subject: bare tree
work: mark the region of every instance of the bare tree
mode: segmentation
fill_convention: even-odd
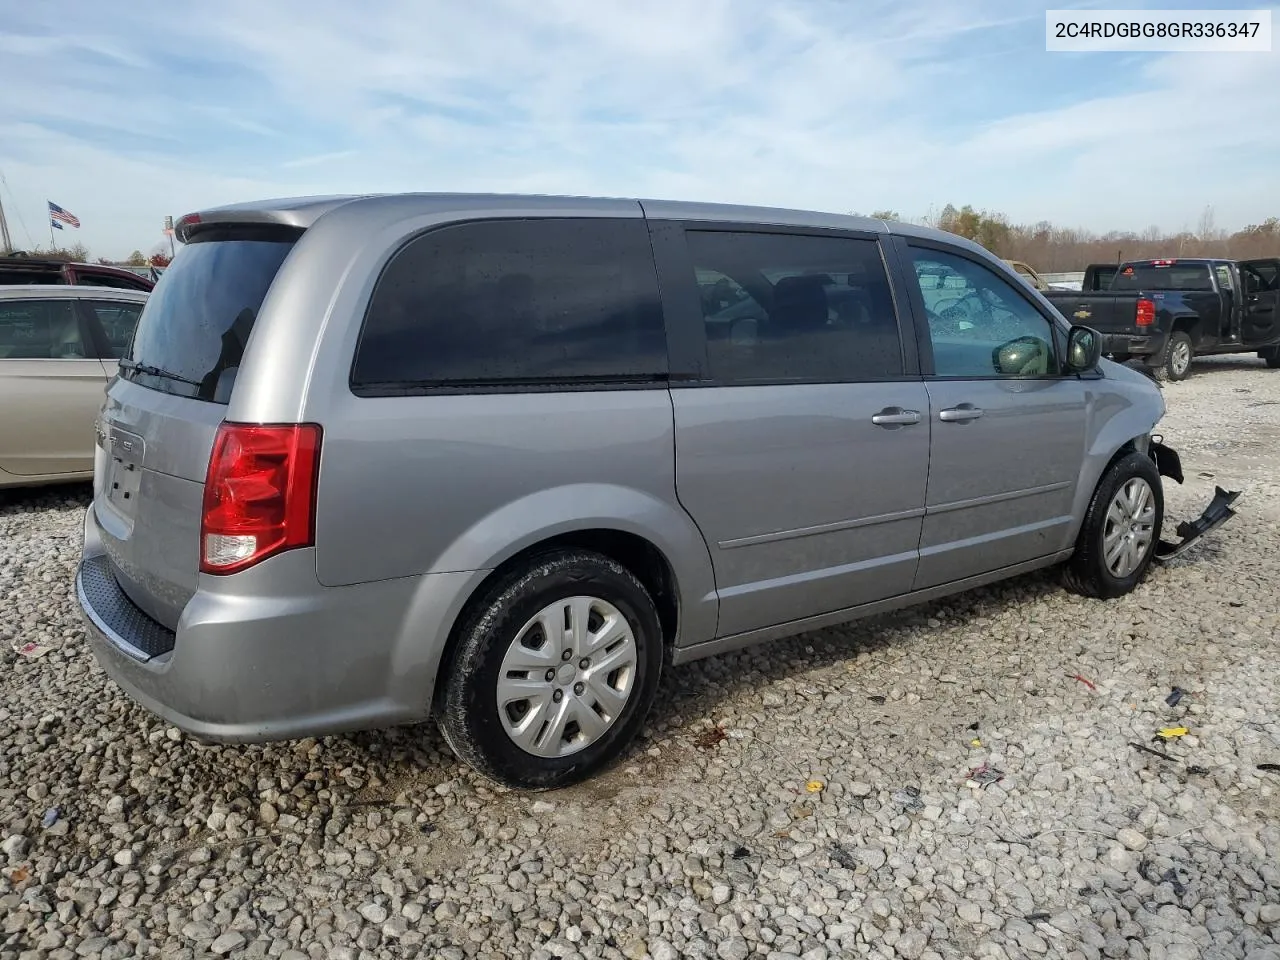
[[[1216,239],[1216,226],[1213,206],[1207,205],[1200,216],[1197,234],[1199,239],[1203,242],[1209,242]]]

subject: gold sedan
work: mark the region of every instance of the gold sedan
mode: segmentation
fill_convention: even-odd
[[[107,383],[116,373],[117,360],[126,354],[147,296],[146,292],[91,286],[0,286],[0,488],[92,479],[96,418],[104,402]]]

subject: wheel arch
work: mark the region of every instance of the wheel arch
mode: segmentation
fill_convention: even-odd
[[[683,510],[642,491],[603,485],[580,484],[538,492],[507,505],[481,519],[451,544],[433,567],[433,573],[465,571],[466,580],[446,614],[432,609],[434,598],[426,594],[415,600],[405,622],[405,635],[412,635],[420,624],[434,624],[438,651],[432,659],[429,692],[436,696],[458,644],[460,625],[473,605],[495,582],[534,556],[555,549],[587,549],[609,557],[631,571],[648,590],[658,609],[666,646],[687,645],[715,638],[718,604],[709,551],[699,531]]]
[[[1129,453],[1136,451],[1149,455],[1149,445],[1152,433],[1160,418],[1147,409],[1144,403],[1131,403],[1128,407],[1110,418],[1094,432],[1084,458],[1072,507],[1072,521],[1069,531],[1069,537],[1063,545],[1063,549],[1072,548],[1076,542],[1089,505],[1101,480],[1114,464]]]

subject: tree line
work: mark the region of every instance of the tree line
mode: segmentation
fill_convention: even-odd
[[[1004,214],[965,206],[958,208],[949,203],[937,214],[919,218],[916,222],[937,228],[971,239],[1004,259],[1024,261],[1040,272],[1069,272],[1082,270],[1089,264],[1169,257],[1179,258],[1202,257],[1237,259],[1280,257],[1280,217],[1271,217],[1233,232],[1217,229],[1212,208],[1205,208],[1196,229],[1169,233],[1153,225],[1142,232],[1116,231],[1099,234],[1084,229],[1059,227],[1045,220],[1032,224],[1012,224]],[[903,221],[896,211],[884,210],[871,214],[876,218]]]
[[[51,260],[58,260],[73,263],[91,263],[91,253],[83,243],[78,242],[65,248],[54,245],[47,247],[38,247],[25,253],[31,256]],[[104,265],[148,266],[163,267],[170,263],[171,257],[165,252],[158,250],[149,255],[144,254],[139,250],[134,250],[127,259],[114,261],[107,258],[99,258],[94,262]]]
[[[1045,221],[1028,224],[1012,224],[1003,213],[947,204],[939,213],[917,218],[914,222],[951,232],[979,243],[999,257],[1026,262],[1042,273],[1081,271],[1089,264],[1167,257],[1210,257],[1236,259],[1280,257],[1280,217],[1271,217],[1233,232],[1217,229],[1212,208],[1205,208],[1196,229],[1169,233],[1153,225],[1142,232],[1114,231],[1101,234],[1078,228],[1064,228]],[[89,262],[90,252],[81,242],[68,247],[37,248],[32,255],[74,262]],[[136,249],[124,262],[99,258],[98,263],[123,263],[133,266],[167,266],[170,256],[158,249],[147,255]],[[905,219],[895,210],[877,210],[871,217],[901,222]]]

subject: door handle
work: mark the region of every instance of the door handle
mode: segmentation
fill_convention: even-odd
[[[920,412],[913,410],[908,410],[897,407],[888,407],[871,417],[873,424],[886,427],[917,424],[921,419]]]
[[[938,415],[940,420],[946,422],[964,422],[978,419],[984,414],[983,410],[967,403],[963,403],[955,407],[941,410]]]

